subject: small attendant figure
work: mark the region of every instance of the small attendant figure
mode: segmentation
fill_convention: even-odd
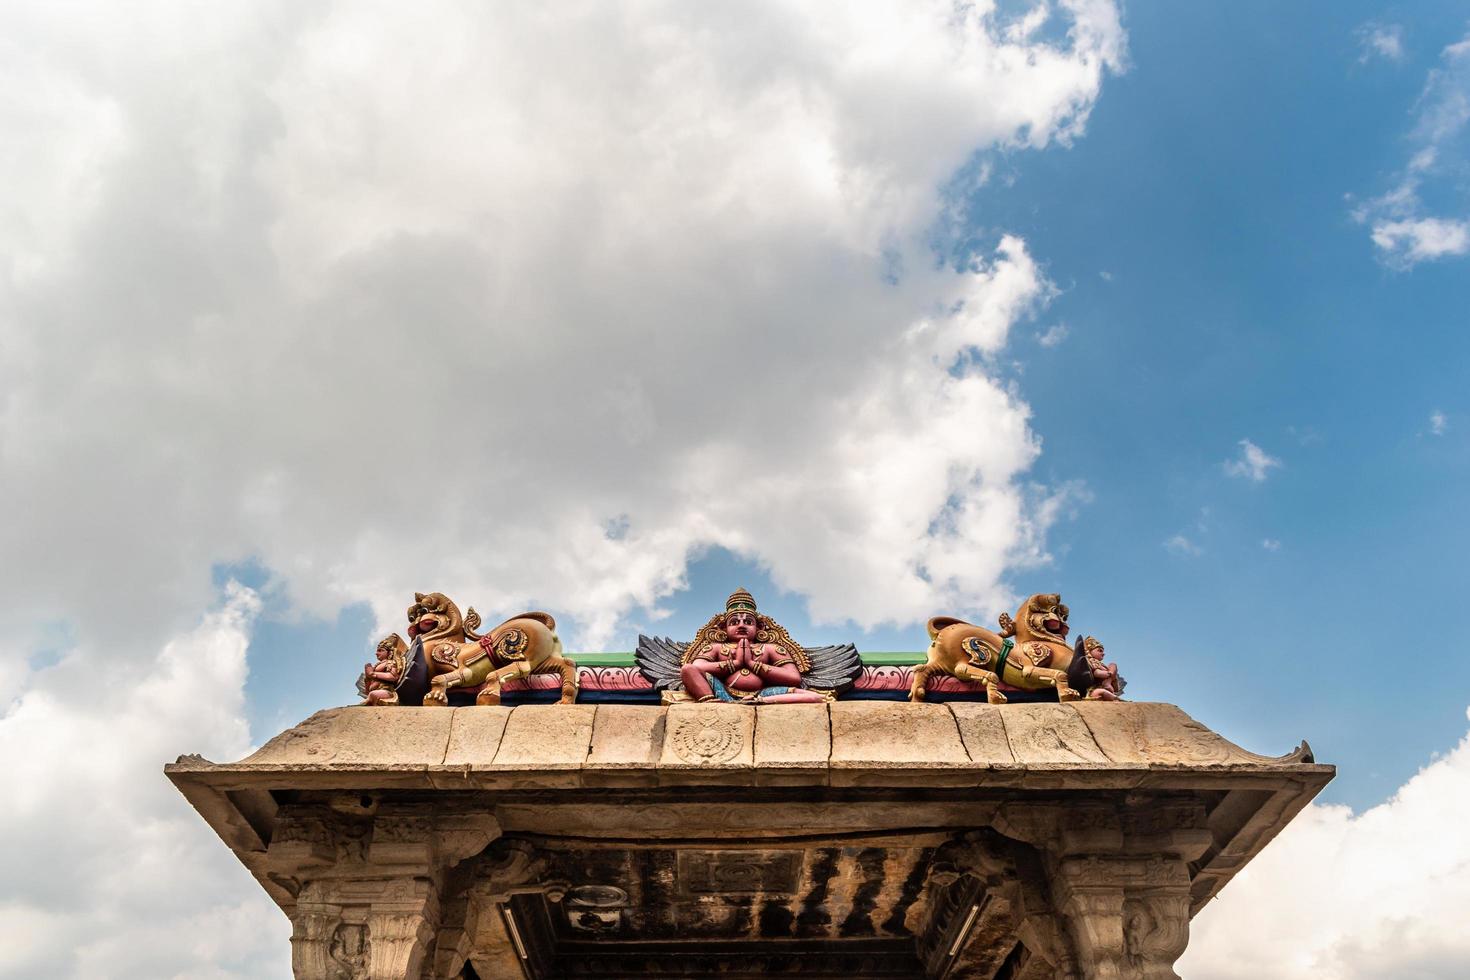
[[[1077,639],[1074,664],[1079,661],[1085,664],[1084,684],[1087,691],[1087,699],[1114,701],[1120,700],[1126,681],[1119,675],[1116,663],[1105,663],[1103,659],[1105,651],[1101,642],[1091,635]]]
[[[390,706],[399,704],[397,689],[407,665],[407,644],[396,632],[381,640],[376,647],[376,662],[365,665],[363,674],[358,683],[358,690],[364,697],[363,704],[373,706]]]

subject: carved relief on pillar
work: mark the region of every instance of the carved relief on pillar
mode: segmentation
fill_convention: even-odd
[[[352,976],[333,955],[333,941],[342,922],[340,907],[331,906],[303,908],[300,904],[291,917],[292,925],[291,941],[293,973],[296,978],[326,978],[332,980]]]
[[[1189,936],[1189,896],[1187,890],[1181,891],[1138,893],[1124,901],[1124,933],[1131,960],[1140,964],[1138,975],[1144,978],[1176,978],[1173,965],[1186,948]]]
[[[1199,801],[1147,794],[1138,794],[1116,801],[1080,805],[1020,804],[1005,806],[995,819],[995,829],[1026,846],[1017,851],[1021,888],[1019,936],[1034,958],[1024,976],[1107,978],[1119,977],[1174,978],[1172,965],[1188,943],[1189,877],[1187,862],[1200,856],[1211,839]],[[1051,968],[1050,974],[1034,961],[1043,958]]]
[[[438,896],[435,884],[424,878],[340,878],[310,881],[302,889],[292,916],[293,973],[298,980],[396,980],[418,976],[438,922]]]
[[[1053,896],[1058,911],[1065,920],[1084,976],[1101,980],[1126,977],[1147,980],[1178,980],[1172,966],[1187,945],[1189,916],[1189,876],[1184,860],[1159,854],[1147,857],[1091,855],[1058,859],[1052,875]]]
[[[361,804],[354,798],[348,813],[342,805],[297,805],[283,808],[267,854],[273,875],[291,882],[296,898],[293,920],[293,968],[297,977],[312,980],[381,980],[419,977],[439,925],[439,895],[449,868],[486,848],[500,833],[493,816],[483,813],[434,813],[429,807]]]
[[[437,917],[423,912],[387,911],[375,910],[367,915],[367,943],[368,949],[367,980],[394,980],[419,976],[437,926]]]

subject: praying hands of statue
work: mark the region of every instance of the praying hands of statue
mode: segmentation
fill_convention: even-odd
[[[379,664],[365,664],[365,676],[371,681],[390,684],[396,684],[399,679],[399,674],[391,664],[379,663]]]

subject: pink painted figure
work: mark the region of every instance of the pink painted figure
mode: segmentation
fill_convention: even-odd
[[[1116,663],[1104,663],[1103,658],[1105,650],[1101,642],[1091,636],[1087,636],[1078,643],[1086,659],[1086,666],[1091,675],[1091,687],[1087,695],[1089,699],[1113,701],[1120,700],[1125,682],[1119,674]]]
[[[407,645],[399,635],[394,632],[380,641],[375,651],[376,663],[365,664],[360,690],[364,695],[363,705],[384,706],[398,704],[397,688],[406,666]]]
[[[702,629],[688,650],[680,675],[686,693],[695,700],[740,703],[813,703],[827,701],[826,695],[802,687],[801,653],[783,629],[758,614],[754,599],[748,591],[740,588],[728,598],[723,620],[716,619]]]

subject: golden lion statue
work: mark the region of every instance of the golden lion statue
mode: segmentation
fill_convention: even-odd
[[[927,624],[931,640],[926,663],[916,668],[909,700],[923,701],[930,676],[937,672],[985,685],[988,703],[1001,704],[1008,700],[998,686],[1000,682],[1025,690],[1055,689],[1059,702],[1079,700],[1081,687],[1090,700],[1116,700],[1121,691],[1121,678],[1116,677],[1116,666],[1104,666],[1098,658],[1102,651],[1101,644],[1089,637],[1090,644],[1078,643],[1075,649],[1066,644],[1069,611],[1058,594],[1036,594],[1027,599],[1013,619],[1003,612],[999,618],[999,633],[947,616],[934,617]]]
[[[424,705],[447,705],[449,688],[483,686],[476,697],[476,705],[499,705],[503,682],[535,673],[559,673],[562,679],[561,704],[574,702],[577,691],[576,664],[564,657],[554,618],[546,612],[527,612],[507,620],[484,635],[476,632],[481,619],[472,607],[464,617],[456,605],[442,593],[415,593],[415,604],[408,608],[409,636],[421,642],[430,675],[430,688],[424,697]]]

